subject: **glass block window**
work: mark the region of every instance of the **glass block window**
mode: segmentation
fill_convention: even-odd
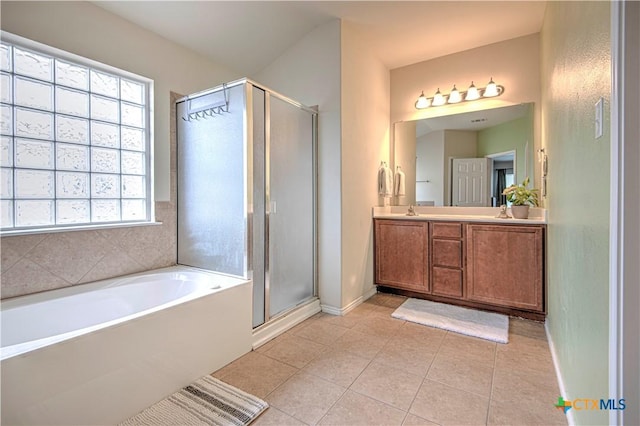
[[[128,222],[152,222],[150,102],[152,90],[151,80],[15,36],[3,33],[0,45],[0,172],[0,222],[2,231],[22,231]]]

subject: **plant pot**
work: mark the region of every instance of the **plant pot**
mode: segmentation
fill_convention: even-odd
[[[529,214],[529,205],[512,205],[511,208],[511,213],[513,217],[513,218],[520,219],[527,219]]]

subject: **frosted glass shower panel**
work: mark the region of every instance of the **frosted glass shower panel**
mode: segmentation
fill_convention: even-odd
[[[314,163],[313,140],[313,117],[311,113],[271,95],[270,99],[269,186],[269,263],[270,317],[295,306],[314,295]]]
[[[178,103],[177,108],[178,136],[178,263],[223,273],[245,277],[247,273],[247,204],[246,147],[244,115],[245,104],[243,84],[227,89],[230,111],[210,116],[185,120],[191,111],[209,104],[219,104],[219,99],[225,97],[222,90]]]

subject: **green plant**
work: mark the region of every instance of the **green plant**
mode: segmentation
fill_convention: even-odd
[[[514,184],[504,189],[503,194],[507,196],[507,200],[513,205],[517,206],[526,205],[534,206],[534,207],[538,206],[538,189],[533,188],[529,190],[527,187],[529,183],[529,177],[528,177],[519,185]]]

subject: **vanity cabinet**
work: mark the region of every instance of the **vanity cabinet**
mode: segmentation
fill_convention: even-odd
[[[463,228],[461,223],[457,222],[452,223],[446,222],[430,222],[431,236],[430,240],[431,250],[431,293],[435,295],[460,298],[463,296]]]
[[[409,296],[489,310],[541,320],[544,319],[544,243],[545,225],[509,224],[410,219],[374,219],[375,269],[375,284],[391,291]]]
[[[429,251],[428,236],[428,223],[420,221],[388,220],[374,220],[375,242],[375,280],[377,284],[397,288],[419,292],[425,292],[429,291],[428,260]]]
[[[466,248],[467,264],[467,296],[469,300],[512,308],[542,312],[544,308],[543,298],[544,266],[543,260],[544,226],[489,225],[485,224],[466,224],[467,244]]]

